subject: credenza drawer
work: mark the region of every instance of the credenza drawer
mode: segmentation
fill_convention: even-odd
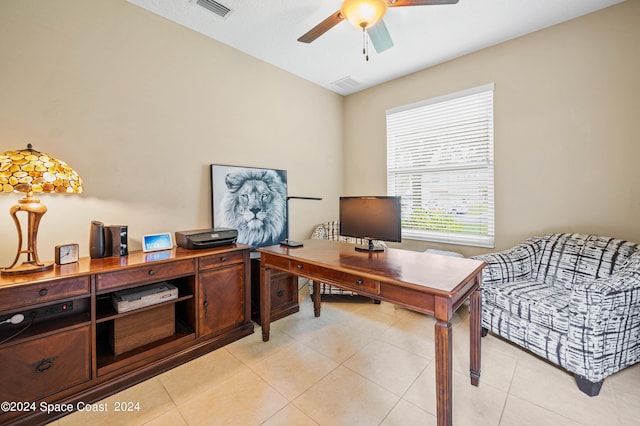
[[[243,252],[227,252],[203,257],[199,258],[199,270],[205,270],[220,267],[232,264],[243,263]]]
[[[158,282],[162,280],[189,274],[195,274],[195,259],[189,259],[187,260],[176,261],[168,263],[150,264],[146,266],[128,269],[116,272],[106,273],[96,275],[96,290],[101,291],[124,286],[129,286],[152,281]]]
[[[290,271],[294,274],[303,274],[318,277],[318,281],[328,281],[343,285],[347,288],[356,291],[365,291],[370,293],[379,294],[380,290],[380,285],[379,281],[344,272],[322,267],[312,264],[291,260],[290,265]]]
[[[89,276],[82,276],[82,277],[63,279],[21,286],[0,291],[0,310],[9,309],[27,305],[30,305],[88,294],[90,293],[90,281]]]
[[[90,379],[90,326],[86,325],[78,328],[28,341],[4,348],[0,350],[0,375],[3,381],[0,391],[0,401],[32,401],[55,393]]]

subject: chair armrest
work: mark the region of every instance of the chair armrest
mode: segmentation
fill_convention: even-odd
[[[576,372],[594,382],[638,361],[639,352],[632,349],[639,343],[640,329],[640,253],[635,262],[629,263],[618,272],[610,276],[574,284],[571,290],[571,299],[569,307],[569,325],[567,363],[582,371]]]
[[[538,257],[539,249],[535,239],[529,239],[518,245],[509,249],[498,252],[490,253],[472,257],[475,259],[484,261],[487,265],[483,270],[483,283],[505,283],[514,281],[524,279],[530,276]]]

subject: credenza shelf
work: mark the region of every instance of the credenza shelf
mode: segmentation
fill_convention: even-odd
[[[166,301],[140,308],[122,313],[118,313],[111,303],[111,299],[101,298],[97,299],[97,306],[96,323],[100,323],[118,318],[120,318],[153,309],[163,305],[174,304],[187,300],[193,299],[195,295],[191,294],[180,296],[178,298]]]
[[[87,312],[82,312],[56,319],[55,323],[43,321],[36,321],[23,331],[19,333],[16,337],[1,345],[0,350],[6,347],[20,344],[24,342],[49,336],[49,335],[66,331],[67,329],[76,328],[79,326],[91,324],[91,315]],[[29,320],[25,319],[22,323],[14,326],[11,329],[0,332],[0,341],[3,341],[27,326]]]
[[[152,342],[119,355],[114,355],[112,350],[106,340],[99,340],[96,347],[97,357],[97,375],[101,376],[116,371],[140,360],[151,358],[158,358],[162,353],[186,343],[196,340],[196,333],[180,321],[176,321],[176,332],[171,336]]]

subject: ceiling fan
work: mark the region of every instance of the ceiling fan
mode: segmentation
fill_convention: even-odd
[[[299,38],[298,42],[310,43],[342,21],[346,18],[355,28],[361,28],[364,36],[365,30],[369,37],[374,47],[378,53],[385,51],[393,46],[393,42],[385,24],[382,18],[386,12],[387,7],[419,6],[428,5],[456,4],[459,0],[344,0],[340,10],[334,13]],[[367,47],[366,40],[363,39],[363,51],[368,61]]]

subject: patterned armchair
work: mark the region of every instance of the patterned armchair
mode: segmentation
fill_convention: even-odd
[[[598,395],[605,378],[626,367],[640,361],[640,248],[638,244],[601,236],[581,234],[549,234],[541,237],[533,237],[514,247],[505,251],[474,257],[486,262],[481,290],[483,335],[490,331],[503,337],[573,373],[580,390],[590,396]]]
[[[340,235],[340,221],[330,221],[328,222],[317,225],[312,233],[311,238],[314,239],[321,239],[343,241],[359,245],[366,245],[368,244],[367,240],[358,238],[348,237]],[[323,294],[346,295],[356,295],[358,294],[347,290],[343,290],[325,283],[320,283],[320,293]],[[374,241],[374,246],[381,246],[386,248],[386,244],[381,241]],[[313,294],[313,289],[310,285],[310,292]]]

